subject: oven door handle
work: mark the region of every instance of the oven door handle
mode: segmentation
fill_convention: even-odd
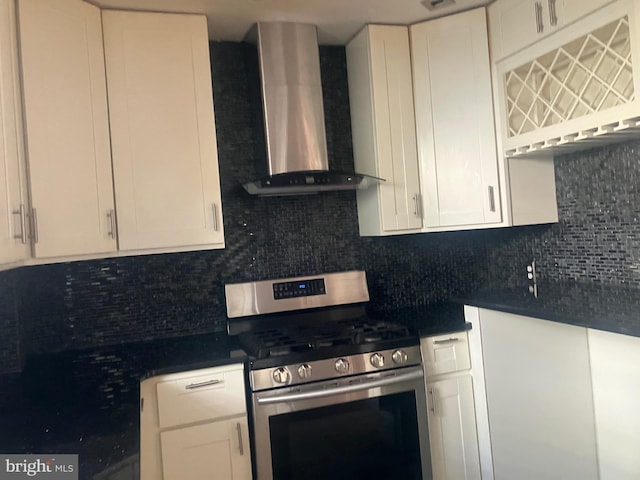
[[[364,381],[361,383],[344,386],[338,386],[327,388],[302,392],[264,397],[257,396],[257,404],[263,405],[304,400],[314,399],[354,392],[379,387],[397,384],[410,381],[421,379],[423,378],[423,370],[420,368],[407,373],[386,377],[370,381]]]

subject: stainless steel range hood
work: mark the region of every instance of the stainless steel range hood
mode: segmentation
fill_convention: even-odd
[[[257,23],[249,36],[249,41],[257,41],[259,58],[267,154],[268,177],[243,184],[248,193],[255,195],[289,195],[314,194],[322,191],[364,189],[375,178],[359,174],[330,171],[328,162],[317,33],[316,25],[282,22]]]

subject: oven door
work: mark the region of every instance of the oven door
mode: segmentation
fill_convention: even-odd
[[[379,478],[411,480],[431,479],[426,406],[422,367],[416,366],[390,371],[344,378],[296,387],[257,392],[252,395],[254,413],[256,468],[258,480],[351,480]]]

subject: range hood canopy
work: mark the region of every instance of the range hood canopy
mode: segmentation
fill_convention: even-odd
[[[258,49],[267,155],[268,177],[242,184],[249,194],[256,195],[289,195],[314,194],[322,191],[349,190],[368,187],[375,178],[361,174],[329,171],[321,80],[317,30],[315,25],[283,22],[257,23],[249,34],[249,40],[257,42]]]

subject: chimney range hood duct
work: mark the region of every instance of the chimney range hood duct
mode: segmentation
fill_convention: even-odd
[[[249,194],[267,196],[313,194],[323,191],[350,190],[367,187],[375,177],[359,174],[330,171],[328,162],[317,33],[316,25],[280,22],[257,23],[248,36],[257,42],[259,59],[267,154],[268,177],[242,184]]]

